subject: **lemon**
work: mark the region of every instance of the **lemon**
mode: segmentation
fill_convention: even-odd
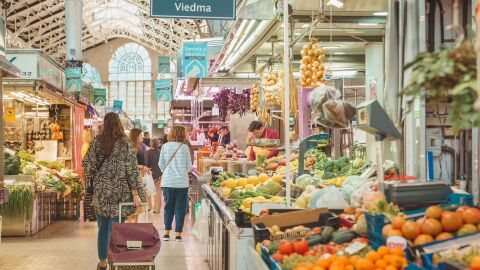
[[[257,176],[249,176],[247,181],[249,185],[250,184],[251,184],[255,186],[258,184],[259,180]]]
[[[258,181],[262,183],[266,182],[269,178],[267,174],[263,173],[258,176]]]
[[[282,176],[280,175],[273,175],[271,179],[271,180],[275,182],[280,183],[282,182]]]
[[[244,188],[247,190],[251,190],[254,189],[255,186],[251,184],[246,184]]]
[[[222,188],[222,193],[224,197],[228,197],[230,194],[232,190],[231,188],[225,187],[227,188]]]
[[[241,178],[237,180],[237,182],[238,186],[243,187],[245,187],[248,183],[248,179],[244,178]]]
[[[237,186],[237,181],[235,179],[231,178],[229,180],[228,178],[225,182],[225,186],[228,188],[233,189]]]
[[[254,199],[252,198],[247,198],[243,200],[242,205],[245,208],[250,208],[252,203],[253,201],[254,203]]]

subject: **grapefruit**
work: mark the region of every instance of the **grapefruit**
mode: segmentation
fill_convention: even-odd
[[[407,220],[409,221],[406,221],[401,230],[404,237],[410,240],[412,240],[419,236],[421,232],[421,229],[419,224],[413,221]]]
[[[384,237],[388,237],[390,232],[393,230],[393,226],[390,224],[386,225],[382,228],[382,234]]]
[[[397,215],[392,221],[392,225],[394,229],[401,229],[404,224],[405,224],[406,220],[402,215]]]
[[[259,181],[257,176],[249,176],[247,180],[248,184],[251,184],[255,186],[257,185]]]
[[[443,229],[441,223],[437,220],[432,218],[428,218],[420,225],[421,227],[422,234],[431,235],[431,236],[435,236],[441,233]]]
[[[439,241],[449,239],[454,237],[451,233],[445,232],[443,232],[436,236],[435,241]]]
[[[431,218],[438,219],[441,217],[443,211],[441,207],[437,205],[435,205],[427,208],[425,214],[427,218]]]
[[[462,218],[464,223],[477,225],[478,224],[480,223],[480,210],[477,208],[470,207],[462,212],[461,213]]]
[[[462,227],[463,223],[462,217],[461,214],[454,212],[446,211],[442,213],[441,221],[444,231],[449,232],[453,232],[458,230]]]
[[[390,237],[397,236],[404,237],[403,234],[401,230],[393,229],[391,230],[390,231],[387,236],[387,238]]]
[[[414,245],[423,245],[434,241],[433,237],[430,235],[425,234],[421,234],[415,238]]]
[[[268,181],[269,178],[267,174],[263,173],[258,176],[258,181],[262,183],[263,183],[267,181]]]

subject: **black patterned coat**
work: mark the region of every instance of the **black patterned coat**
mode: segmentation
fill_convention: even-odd
[[[119,203],[133,202],[133,198],[131,192],[132,189],[137,189],[139,194],[144,202],[142,179],[139,173],[137,160],[132,146],[127,138],[119,139],[115,144],[112,153],[108,156],[103,156],[100,151],[100,141],[95,137],[91,143],[86,155],[82,163],[84,176],[89,177],[93,177],[93,183],[94,189],[92,203],[96,214],[105,217],[119,217]],[[122,207],[122,217],[126,217],[135,213],[135,207]],[[96,169],[102,164],[98,171]]]

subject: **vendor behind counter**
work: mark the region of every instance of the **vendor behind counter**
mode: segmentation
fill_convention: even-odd
[[[246,150],[247,155],[249,160],[256,160],[257,156],[261,155],[270,158],[278,155],[279,151],[276,149],[269,149],[251,145],[255,139],[279,139],[278,133],[275,131],[264,127],[262,123],[258,121],[252,121],[249,126],[248,131],[247,144],[248,146]]]

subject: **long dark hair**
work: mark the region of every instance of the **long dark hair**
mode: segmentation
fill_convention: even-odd
[[[101,147],[101,151],[103,155],[110,155],[112,152],[115,144],[119,139],[126,138],[122,124],[119,117],[117,113],[110,112],[105,115],[104,120],[104,126],[103,133],[99,137]]]
[[[140,152],[139,151],[140,145],[138,142],[138,137],[141,136],[142,132],[140,129],[134,128],[132,129],[131,129],[129,134],[129,138],[134,148],[136,153]]]

